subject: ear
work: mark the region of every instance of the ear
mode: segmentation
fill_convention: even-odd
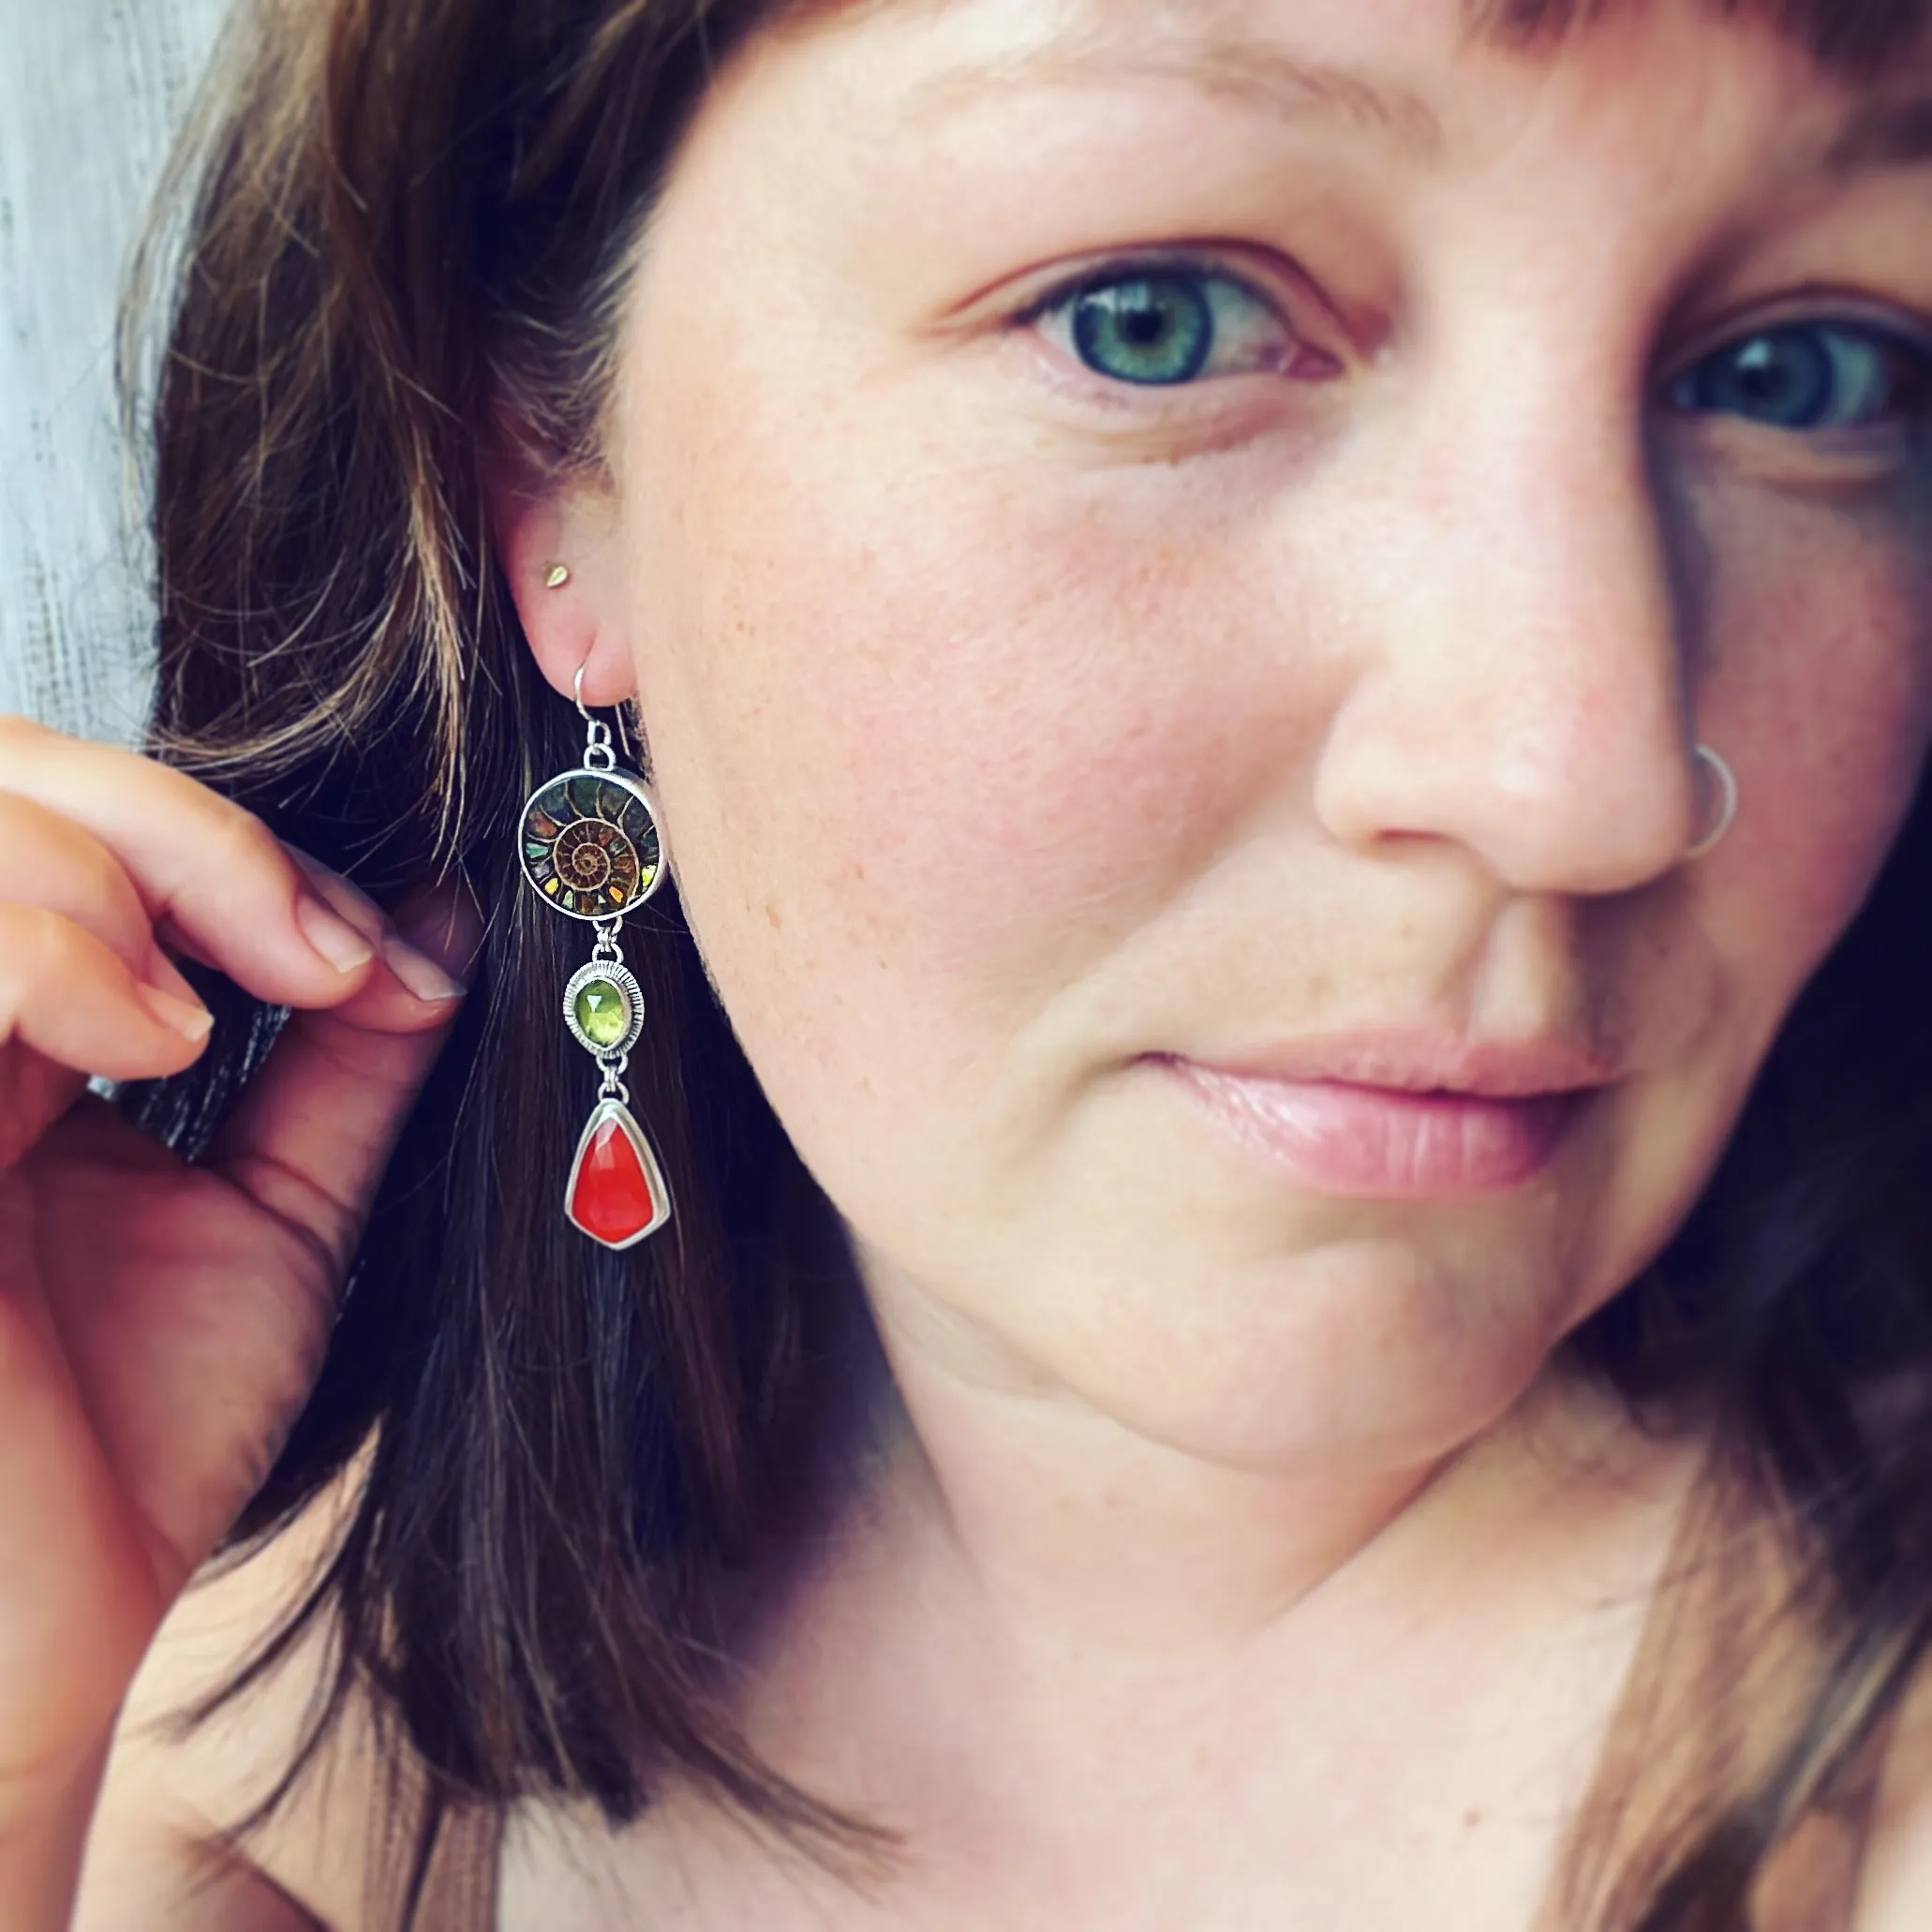
[[[583,668],[583,702],[589,706],[611,706],[632,695],[635,687],[617,495],[604,479],[581,473],[563,475],[540,468],[519,450],[498,446],[485,455],[484,482],[497,544],[526,637],[547,682],[563,696],[574,695],[578,670]]]

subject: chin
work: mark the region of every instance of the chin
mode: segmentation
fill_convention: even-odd
[[[1404,1468],[1441,1458],[1491,1428],[1538,1377],[1571,1323],[1568,1301],[1552,1291],[1554,1270],[1524,1260],[1498,1265],[1494,1245],[1486,1255],[1434,1252],[1417,1241],[1383,1236],[1340,1240],[1291,1256],[1196,1272],[1183,1269],[1115,1279],[1105,1306],[1063,1307],[1067,1320],[1043,1325],[1036,1316],[1052,1293],[1042,1284],[1033,1323],[1011,1342],[1078,1400],[1143,1437],[1223,1465],[1276,1473],[1341,1466]]]

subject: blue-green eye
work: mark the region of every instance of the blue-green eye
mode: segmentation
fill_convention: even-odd
[[[1295,340],[1269,303],[1242,283],[1223,274],[1176,267],[1111,274],[1048,302],[1034,315],[1086,367],[1112,380],[1142,386],[1177,387],[1208,377],[1286,366],[1295,352]]]
[[[1865,428],[1912,416],[1925,405],[1928,359],[1902,340],[1879,330],[1842,323],[1804,322],[1772,327],[1724,346],[1675,378],[1666,390],[1671,406],[1687,412],[1732,414],[1779,430],[1801,432]]]

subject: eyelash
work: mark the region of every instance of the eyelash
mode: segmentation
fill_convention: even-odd
[[[1889,429],[1921,429],[1932,409],[1932,351],[1894,329],[1856,318],[1819,316],[1775,320],[1720,343],[1663,384],[1663,401],[1682,416],[1724,415],[1791,436],[1872,435]],[[1883,392],[1881,405],[1845,423],[1823,423],[1827,394],[1860,380]],[[1776,361],[1781,351],[1787,360],[1781,370]]]
[[[1218,261],[1155,255],[1104,263],[1047,291],[1012,318],[1012,326],[1040,332],[1069,360],[1112,391],[1194,388],[1201,379],[1257,372],[1314,380],[1340,374],[1342,364],[1301,337],[1271,297]],[[1795,318],[1770,321],[1712,348],[1662,384],[1661,398],[1681,415],[1729,415],[1790,436],[1875,432],[1887,426],[1922,425],[1932,416],[1932,350],[1882,325],[1850,318]],[[1783,349],[1788,358],[1804,342],[1812,349],[1810,376],[1827,382],[1845,379],[1850,360],[1865,353],[1890,365],[1863,373],[1905,399],[1849,425],[1771,420],[1747,412],[1742,385],[1727,399],[1723,394],[1726,358],[1736,379],[1748,353],[1760,349],[1760,376],[1770,381],[1763,358]],[[1145,352],[1152,361],[1143,373],[1131,376],[1098,365],[1094,333],[1110,329],[1128,352]],[[1235,368],[1211,369],[1209,363],[1224,344],[1232,308],[1249,329],[1247,359]],[[1158,340],[1165,321],[1196,331],[1175,344]],[[1079,306],[1111,292],[1118,297],[1109,314],[1105,305],[1082,319]],[[1124,341],[1123,320],[1143,331],[1140,343]],[[1770,409],[1777,401],[1767,389],[1756,400]],[[1256,319],[1272,340],[1259,344]]]

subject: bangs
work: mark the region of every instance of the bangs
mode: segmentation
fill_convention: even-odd
[[[1806,48],[1821,66],[1850,77],[1867,78],[1919,41],[1932,14],[1932,0],[1708,0],[1715,10],[1729,16],[1767,22]],[[1473,12],[1479,30],[1520,41],[1560,36],[1613,11],[1618,0],[1474,0]]]

